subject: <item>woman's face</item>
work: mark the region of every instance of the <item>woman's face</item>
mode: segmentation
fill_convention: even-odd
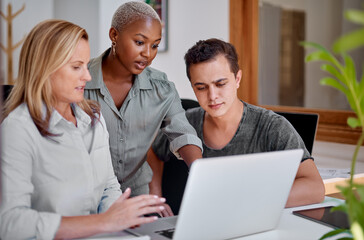
[[[116,42],[116,56],[124,71],[128,74],[140,74],[145,68],[151,64],[153,60],[156,56],[158,51],[158,46],[161,40],[161,26],[160,22],[154,19],[148,18],[135,21],[130,24],[120,32],[114,30],[114,36],[111,32],[111,40]]]
[[[88,70],[87,65],[90,59],[90,49],[89,44],[87,40],[81,39],[78,44],[72,56],[68,62],[63,66],[51,75],[51,80],[52,92],[57,102],[55,108],[69,105],[70,103],[74,103],[79,102],[83,100],[84,89],[86,82],[92,80]]]

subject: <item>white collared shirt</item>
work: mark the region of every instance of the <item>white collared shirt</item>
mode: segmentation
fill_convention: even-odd
[[[80,108],[76,105],[72,105],[77,121],[77,127],[72,123],[66,120],[56,111],[52,113],[49,129],[51,133],[60,135],[51,138],[41,136],[29,114],[26,104],[22,104],[9,114],[1,125],[2,144],[1,149],[3,196],[0,212],[0,239],[26,239],[30,238],[43,239],[52,239],[57,231],[61,220],[61,216],[73,216],[93,214],[105,211],[121,195],[120,186],[114,174],[109,149],[108,133],[103,117],[91,128],[91,118]]]

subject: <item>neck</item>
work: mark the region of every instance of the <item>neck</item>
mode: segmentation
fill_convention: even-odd
[[[110,51],[108,55],[103,59],[102,64],[102,72],[105,80],[115,82],[132,82],[133,78],[133,74],[126,70],[124,66],[120,63],[119,59],[115,56]]]
[[[54,107],[60,115],[68,121],[69,121],[75,124],[76,126],[76,119],[73,112],[70,104],[58,104],[55,106]]]

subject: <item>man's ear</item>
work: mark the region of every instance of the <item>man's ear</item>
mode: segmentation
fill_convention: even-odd
[[[237,88],[239,88],[242,76],[242,70],[239,70],[236,75],[236,80]]]
[[[113,27],[111,27],[109,31],[109,37],[112,42],[116,42],[118,37],[118,33],[119,34],[117,30]]]

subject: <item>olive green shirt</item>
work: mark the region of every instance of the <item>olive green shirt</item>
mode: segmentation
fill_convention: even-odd
[[[150,67],[148,67],[140,74],[136,76],[133,84],[127,96],[120,109],[117,109],[111,96],[103,80],[101,64],[103,56],[107,56],[109,49],[99,57],[91,60],[89,64],[90,73],[92,77],[92,81],[88,82],[85,89],[85,97],[99,102],[101,106],[101,111],[105,119],[110,138],[110,148],[114,170],[123,190],[130,186],[135,195],[143,194],[150,190],[146,187],[151,180],[152,172],[146,160],[146,155],[160,128],[170,141],[170,150],[178,156],[178,149],[186,145],[191,144],[198,146],[202,149],[202,144],[194,129],[189,123],[185,116],[185,112],[181,105],[181,101],[173,83],[168,80],[166,74]],[[138,188],[143,190],[138,191]]]

